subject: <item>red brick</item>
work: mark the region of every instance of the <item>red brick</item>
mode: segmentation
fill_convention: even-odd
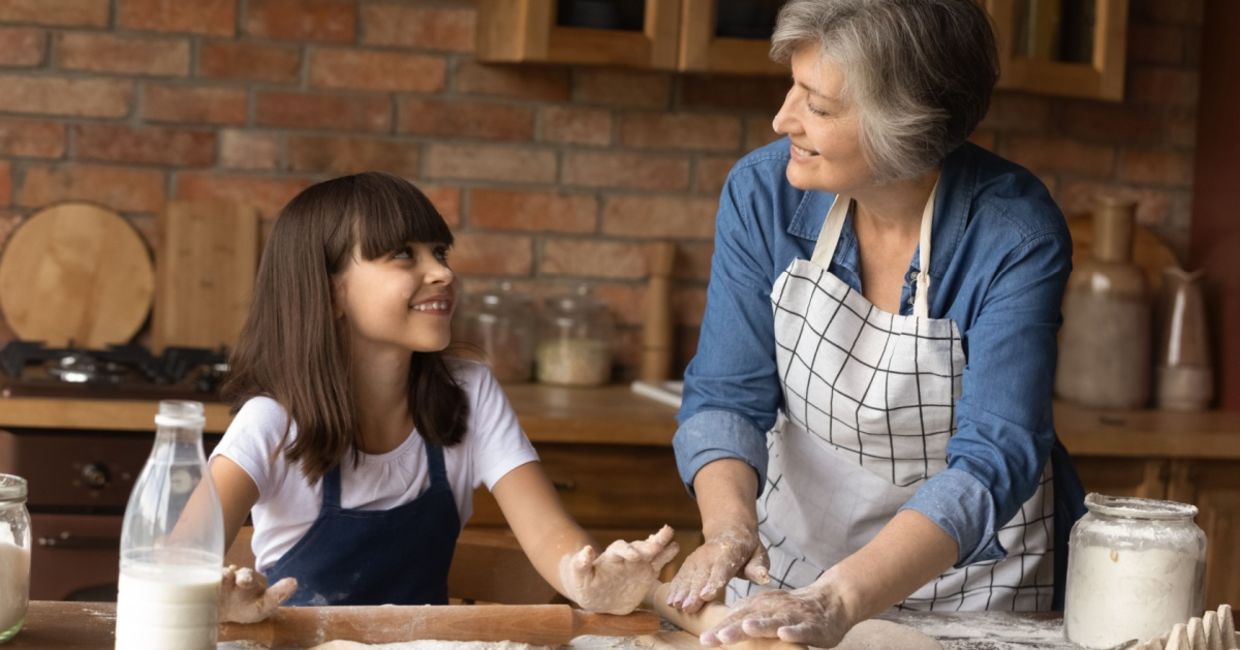
[[[774,131],[772,125],[774,114],[769,115],[747,116],[745,120],[745,137],[744,150],[749,151],[759,148],[784,136]]]
[[[706,281],[709,277],[713,253],[713,242],[678,242],[673,277],[678,280]]]
[[[641,324],[644,314],[645,287],[641,285],[601,282],[590,284],[593,296],[607,305],[617,325],[623,326],[633,326]]]
[[[599,202],[594,195],[548,192],[515,191],[479,188],[471,191],[469,222],[471,227],[506,230],[550,231],[566,232],[592,232],[596,226]]]
[[[418,187],[431,201],[450,226],[455,227],[460,224],[461,214],[461,196],[462,192],[459,187],[423,184],[419,183]]]
[[[9,205],[12,201],[12,181],[11,164],[7,161],[0,161],[0,205]]]
[[[969,141],[983,148],[991,151],[995,151],[997,147],[997,134],[993,131],[981,130],[977,130],[968,137]]]
[[[735,117],[694,114],[633,113],[623,116],[621,124],[621,143],[625,146],[637,148],[680,149],[723,151],[735,151],[741,146],[741,120]]]
[[[530,108],[502,103],[493,103],[463,100],[448,100],[413,98],[404,98],[399,101],[397,131],[404,133],[457,137],[470,137],[509,140],[531,140],[534,132],[534,112]]]
[[[95,124],[77,124],[72,127],[75,157],[86,160],[157,164],[180,166],[205,166],[213,164],[215,159],[215,133],[207,130],[176,129],[160,127],[132,127],[127,125]]]
[[[704,314],[706,302],[706,290],[702,288],[674,288],[672,299],[673,322],[679,325],[697,327],[701,325]]]
[[[554,183],[556,178],[556,154],[552,151],[541,149],[479,144],[437,144],[430,144],[426,169],[427,176],[436,178],[467,179],[527,183]]]
[[[357,27],[357,4],[355,0],[247,0],[245,14],[243,18],[243,31],[248,34],[275,39],[302,41],[355,42]]]
[[[163,209],[165,202],[165,173],[158,170],[78,164],[52,165],[27,165],[17,200],[18,204],[33,207],[40,207],[50,203],[68,200],[83,200],[96,202],[118,211],[135,212],[157,212]]]
[[[1124,182],[1180,186],[1188,187],[1192,185],[1193,177],[1193,160],[1191,155],[1172,151],[1160,150],[1120,150],[1118,179]]]
[[[243,124],[246,120],[247,100],[245,91],[237,88],[223,87],[145,84],[143,96],[143,117],[149,121],[164,122],[221,124]]]
[[[392,112],[390,98],[382,96],[355,95],[327,95],[277,91],[257,92],[255,120],[257,124],[279,127],[381,132],[390,131],[392,126]]]
[[[736,155],[725,155],[723,156],[702,156],[697,160],[694,186],[697,192],[712,195],[718,195],[722,189],[728,174],[738,159]]]
[[[0,27],[0,66],[25,67],[41,65],[45,56],[47,37],[45,31],[39,29],[15,27]]]
[[[1202,24],[1204,0],[1144,0],[1143,5],[1145,17],[1155,22],[1164,23],[1180,24],[1193,26]]]
[[[562,275],[582,277],[596,277],[618,279],[643,279],[646,274],[645,247],[642,243],[589,239],[545,239],[543,244],[539,270],[539,275]]]
[[[766,112],[773,116],[779,110],[791,85],[788,77],[754,76],[716,76],[695,75],[679,77],[681,85],[680,105],[691,108],[717,108]]]
[[[194,0],[190,3],[183,0],[118,0],[117,21],[121,28],[170,32],[184,32],[222,36],[231,36],[235,34],[237,0]]]
[[[219,163],[221,167],[228,168],[260,170],[273,170],[279,168],[280,158],[280,140],[278,134],[258,132],[241,129],[223,129],[219,135]]]
[[[456,90],[461,93],[551,102],[568,101],[570,94],[570,80],[567,69],[489,64],[466,60],[459,63],[454,74]]]
[[[1140,223],[1151,226],[1157,226],[1167,223],[1171,210],[1174,195],[1173,191],[1133,187],[1112,183],[1083,181],[1072,181],[1064,184],[1054,196],[1066,215],[1078,215],[1091,213],[1095,206],[1095,201],[1099,196],[1108,195],[1137,201],[1137,218]]]
[[[289,169],[295,171],[328,172],[335,174],[347,174],[373,170],[384,171],[402,176],[415,177],[419,175],[420,151],[417,143],[371,138],[362,138],[290,135],[287,144],[287,162]]]
[[[300,48],[292,46],[226,41],[206,41],[201,44],[197,68],[198,74],[208,77],[286,83],[296,82],[299,77],[301,62]]]
[[[1128,63],[1164,64],[1175,65],[1184,63],[1186,51],[1186,28],[1169,25],[1130,24],[1127,38],[1131,45],[1128,49]]]
[[[185,76],[189,73],[190,50],[188,40],[139,36],[126,36],[81,32],[65,32],[54,37],[54,49],[57,64],[61,69],[155,76]]]
[[[476,10],[469,8],[448,8],[414,7],[390,4],[370,4],[362,7],[363,40],[365,44],[463,52],[473,52],[475,45],[475,26]]]
[[[116,118],[128,115],[133,99],[134,82],[126,80],[87,79],[60,77],[12,75],[0,74],[0,88],[5,89],[0,94],[0,112],[29,113],[86,117]]]
[[[320,49],[313,52],[310,59],[310,84],[317,87],[391,91],[436,92],[445,88],[446,60],[442,57],[382,51],[367,51],[348,49]]]
[[[612,138],[613,121],[610,111],[603,109],[585,108],[569,106],[546,106],[541,109],[541,139],[546,141],[571,144],[598,145],[603,146],[611,144]]]
[[[1022,94],[1001,93],[993,94],[989,110],[979,126],[988,129],[1004,131],[1032,130],[1041,132],[1049,129],[1052,116],[1050,99],[1045,97]]]
[[[1193,108],[1183,108],[1171,107],[1162,112],[1164,117],[1162,124],[1164,131],[1164,137],[1167,144],[1180,147],[1191,148],[1195,147],[1197,142],[1197,111]]]
[[[7,209],[0,209],[0,247],[4,246],[13,230],[20,224],[24,217],[23,211]],[[4,319],[0,319],[0,340],[12,340],[11,332],[8,332],[4,323]],[[5,333],[9,333],[7,339],[5,337]]]
[[[66,27],[107,27],[109,17],[109,0],[6,0],[0,3],[0,22],[27,23]]]
[[[472,233],[462,233],[457,236],[452,252],[449,257],[449,263],[456,272],[466,274],[501,275],[529,275],[533,264],[532,241],[529,237],[506,234],[500,235]]]
[[[1197,105],[1199,92],[1199,75],[1197,70],[1161,67],[1132,66],[1128,71],[1127,101],[1132,103],[1165,105],[1180,107],[1191,107]]]
[[[692,239],[709,239],[713,237],[718,202],[714,199],[705,198],[643,196],[611,196],[604,202],[602,229],[605,234],[617,236]]]
[[[207,172],[190,172],[177,174],[175,198],[194,200],[200,199],[229,201],[238,204],[255,206],[265,217],[275,217],[287,202],[312,182],[305,179],[284,177],[268,177],[218,174]]]
[[[1119,144],[1155,144],[1161,140],[1162,126],[1165,120],[1162,106],[1140,106],[1082,101],[1064,101],[1059,108],[1057,123],[1063,134],[1074,139],[1098,141]]]
[[[689,185],[689,160],[683,156],[621,152],[568,152],[565,158],[562,182],[567,185],[597,187],[666,190],[687,190]]]
[[[10,118],[0,118],[0,155],[22,157],[59,158],[64,154],[66,146],[66,132],[64,124],[55,122]]]
[[[672,80],[670,75],[663,73],[651,73],[622,70],[579,68],[575,71],[573,96],[576,103],[596,104],[629,107],[666,109],[670,106]]]
[[[1006,137],[1001,147],[1003,155],[1017,163],[1039,172],[1051,171],[1068,172],[1104,177],[1109,176],[1113,170],[1115,154],[1114,147],[1089,144],[1069,139],[1030,135],[1011,135]]]

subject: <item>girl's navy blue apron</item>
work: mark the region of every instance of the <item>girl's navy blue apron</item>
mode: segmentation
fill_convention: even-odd
[[[425,444],[430,476],[430,486],[413,501],[388,510],[377,511],[341,508],[341,475],[339,465],[324,475],[320,513],[306,534],[276,562],[263,571],[272,583],[288,575],[298,579],[298,590],[285,605],[447,604],[447,577],[460,527],[460,520],[446,472],[442,447]]]

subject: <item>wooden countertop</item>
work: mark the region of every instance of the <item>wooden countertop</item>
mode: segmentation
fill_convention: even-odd
[[[991,650],[995,648],[1049,650],[1069,650],[1074,647],[1063,640],[1060,617],[1052,613],[1017,614],[998,612],[979,613],[891,613],[891,619],[914,627],[939,640],[947,650]],[[15,650],[112,650],[114,642],[115,603],[99,603],[34,601],[30,604],[24,628],[3,647]],[[623,648],[624,638],[620,637],[606,647]],[[233,644],[221,644],[221,650],[241,646]],[[630,647],[649,647],[633,643]]]
[[[1080,456],[1158,457],[1213,459],[1240,459],[1240,413],[1213,411],[1186,413],[1148,410],[1134,411],[1098,411],[1058,401],[1055,406],[1056,427],[1062,440],[1072,454]],[[675,409],[632,393],[627,386],[615,385],[598,388],[568,388],[529,384],[505,385],[505,391],[533,442],[668,446],[676,429]],[[0,427],[148,431],[153,428],[154,402],[142,401],[85,400],[17,397],[0,399]],[[231,419],[225,404],[207,404],[207,433],[223,433]]]

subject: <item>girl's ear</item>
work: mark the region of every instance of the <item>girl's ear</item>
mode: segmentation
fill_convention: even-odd
[[[344,281],[344,273],[340,273],[333,277],[331,281],[332,288],[331,305],[333,319],[338,320],[345,318],[345,311],[343,306],[346,299],[346,284]]]

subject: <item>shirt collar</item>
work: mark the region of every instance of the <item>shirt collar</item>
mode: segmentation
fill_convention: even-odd
[[[931,266],[930,277],[941,278],[950,262],[967,226],[972,203],[978,188],[977,146],[967,142],[948,155],[944,162],[935,203],[932,227]],[[806,190],[786,230],[788,234],[813,242],[817,240],[827,214],[835,197],[834,193]],[[857,272],[858,251],[851,211],[844,225],[833,262]],[[916,252],[909,268],[919,270]]]

